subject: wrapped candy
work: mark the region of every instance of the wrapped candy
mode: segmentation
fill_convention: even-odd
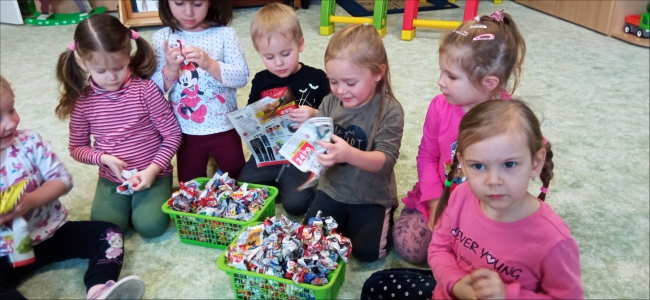
[[[327,276],[339,267],[337,261],[340,256],[344,261],[348,260],[352,247],[350,240],[335,232],[338,224],[331,217],[323,218],[319,214],[315,217],[310,219],[307,226],[291,221],[284,214],[278,219],[274,217],[268,218],[261,224],[243,231],[237,241],[227,249],[226,254],[229,265],[240,269],[289,279],[298,284],[307,283],[314,285],[325,285],[329,282]],[[259,295],[253,290],[249,290],[252,299]],[[244,263],[240,261],[244,256]]]
[[[251,220],[257,212],[263,208],[269,195],[268,188],[260,188],[248,189],[248,184],[244,183],[241,187],[237,187],[236,181],[228,176],[228,173],[217,172],[213,178],[208,181],[204,190],[200,189],[200,184],[194,180],[180,183],[180,190],[172,194],[172,198],[168,202],[169,207],[174,210],[178,211],[194,213],[214,217],[219,217],[243,221]]]

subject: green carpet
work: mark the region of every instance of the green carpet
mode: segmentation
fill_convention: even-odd
[[[568,223],[580,248],[583,283],[587,298],[648,299],[649,295],[649,148],[650,57],[648,49],[628,44],[509,1],[497,6],[490,1],[481,1],[480,14],[489,14],[501,7],[514,16],[526,40],[528,48],[521,84],[514,96],[527,100],[544,120],[543,131],[554,146],[556,178],[551,183],[547,202]],[[55,67],[58,56],[72,40],[74,26],[41,27],[4,25],[0,26],[0,72],[11,80],[17,97],[16,107],[22,119],[19,128],[37,130],[45,136],[73,174],[75,188],[61,200],[69,208],[71,220],[88,220],[97,178],[97,168],[76,162],[68,154],[68,123],[60,121],[53,115],[58,97]],[[222,251],[181,244],[171,223],[169,230],[157,239],[143,239],[137,234],[127,233],[125,239],[126,256],[121,277],[136,274],[143,278],[147,286],[146,298],[232,298],[229,278],[216,267],[215,261]],[[400,40],[402,14],[388,15],[388,34],[383,40],[388,50],[395,94],[404,106],[406,116],[405,131],[400,157],[395,169],[399,196],[403,197],[417,179],[415,161],[425,114],[430,101],[440,91],[436,83],[439,75],[437,49],[440,38],[448,31],[421,28],[412,42]],[[83,282],[86,260],[72,260],[47,266],[27,279],[18,289],[28,298],[81,298],[85,296]],[[306,41],[301,62],[323,69],[323,54],[330,38],[318,35],[320,4],[312,0],[310,9],[298,11]],[[339,299],[358,299],[363,282],[373,272],[382,268],[411,267],[392,251],[386,259],[373,263],[349,262]],[[265,67],[253,47],[248,33],[250,21],[257,8],[235,9],[233,26],[241,39],[252,76]],[[462,8],[420,13],[421,18],[458,20],[462,18]],[[238,90],[239,105],[245,105],[250,89],[249,85]],[[140,30],[141,35],[149,40],[156,28]],[[277,205],[278,214],[283,210]]]

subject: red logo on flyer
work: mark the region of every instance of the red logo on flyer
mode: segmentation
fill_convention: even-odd
[[[303,141],[300,147],[293,156],[292,159],[296,164],[301,165],[304,163],[309,154],[313,151],[314,151],[314,147],[309,143],[305,141]]]

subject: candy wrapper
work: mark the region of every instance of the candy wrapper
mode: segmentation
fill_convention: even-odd
[[[140,183],[141,179],[138,177],[134,177],[132,176],[138,172],[138,170],[137,169],[133,169],[129,171],[123,169],[121,174],[122,176],[125,180],[121,185],[117,187],[117,192],[120,194],[127,195],[131,195],[134,193],[133,188],[136,187]]]
[[[237,241],[226,250],[226,257],[229,266],[239,269],[290,279],[297,283],[308,283],[314,285],[324,285],[328,283],[327,275],[338,268],[337,259],[348,260],[352,247],[350,240],[339,234],[335,233],[336,222],[326,220],[330,218],[322,218],[319,211],[316,217],[311,218],[306,226],[289,220],[286,216],[282,215],[279,220],[274,217],[268,218],[261,224],[243,231]],[[327,228],[328,224],[335,226],[334,228]],[[325,235],[325,232],[332,232],[332,235]],[[253,295],[257,294],[252,290]]]
[[[5,242],[9,255],[10,261],[14,267],[24,266],[32,263],[36,260],[32,246],[30,234],[26,220],[22,217],[17,217],[12,220],[11,228],[0,224],[0,234]],[[27,186],[28,180],[22,180],[1,192],[0,195],[0,214],[5,214],[10,212],[21,199]]]
[[[181,182],[181,186],[180,190],[172,194],[172,198],[168,202],[168,206],[174,210],[178,211],[194,213],[214,217],[218,217],[244,221],[251,220],[258,211],[262,210],[266,201],[269,196],[269,192],[267,188],[258,188],[248,189],[248,185],[245,183],[240,187],[237,186],[237,182],[228,176],[228,173],[222,173],[219,171],[206,183],[204,191],[200,189],[200,184],[194,180],[186,182]]]
[[[318,141],[331,142],[331,135],[333,131],[333,122],[332,118],[325,117],[309,118],[288,140],[279,151],[281,155],[288,158],[291,163],[302,172],[311,172],[309,179],[298,188],[300,190],[315,185],[318,179],[327,169],[316,162],[316,155],[319,153],[325,153],[326,149],[318,144]]]

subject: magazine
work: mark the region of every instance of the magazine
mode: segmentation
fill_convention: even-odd
[[[298,189],[300,190],[315,185],[319,177],[325,172],[326,168],[316,161],[316,155],[319,153],[325,153],[326,149],[318,144],[317,141],[330,142],[334,126],[332,118],[326,117],[309,118],[291,137],[280,150],[280,154],[289,159],[292,164],[302,172],[311,172],[310,178],[302,185]]]
[[[296,108],[295,102],[295,98],[292,94],[290,89],[286,89],[285,93],[279,97],[266,97],[234,112],[227,114],[227,116],[242,139],[250,150],[256,161],[258,167],[281,164],[289,164],[289,161],[279,153],[279,150],[295,131],[294,126],[298,125],[298,123],[290,121],[288,113],[292,110]]]

